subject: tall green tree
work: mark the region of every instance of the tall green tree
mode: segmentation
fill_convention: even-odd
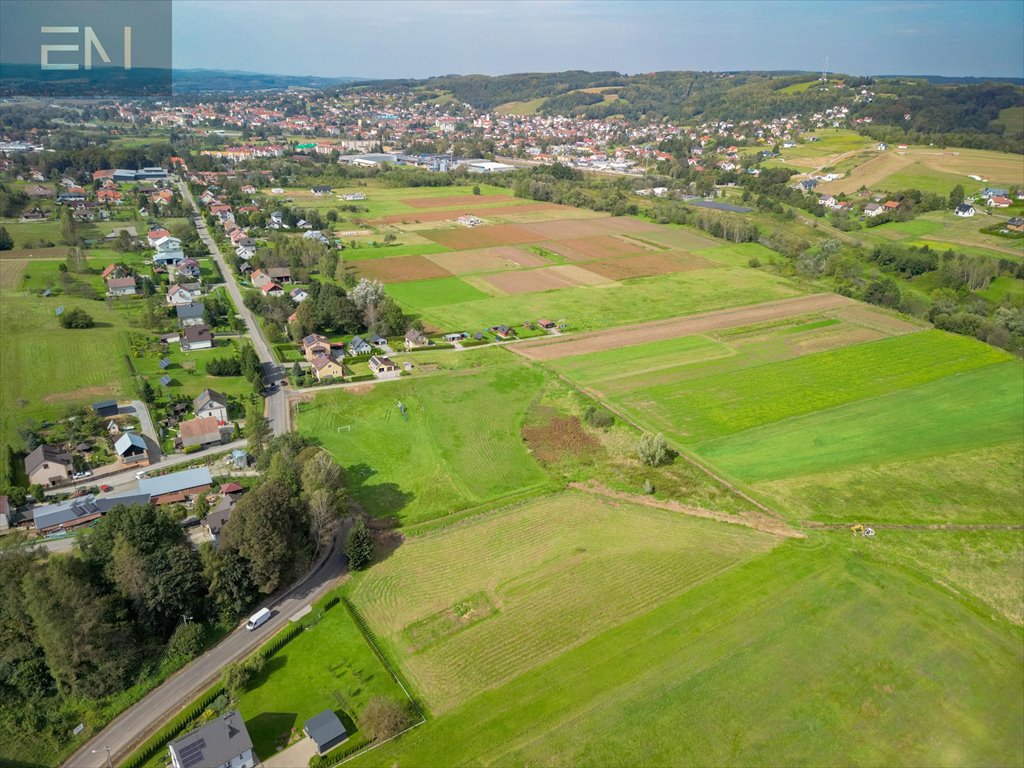
[[[12,250],[14,245],[13,240],[7,229],[0,225],[0,251]]]
[[[73,245],[77,242],[76,231],[76,226],[71,209],[64,206],[61,216],[61,235],[63,242],[67,245]]]
[[[270,434],[270,427],[264,415],[264,405],[262,399],[256,398],[248,407],[246,413],[246,424],[245,429],[249,452],[257,461],[263,453]]]
[[[361,570],[367,567],[372,560],[374,548],[373,536],[362,519],[358,519],[350,532],[346,541],[346,553],[350,570]]]

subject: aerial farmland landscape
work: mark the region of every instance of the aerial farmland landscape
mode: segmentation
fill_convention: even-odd
[[[1024,766],[1024,6],[1007,0],[971,4],[852,2],[383,2],[230,0],[68,3],[4,0],[0,9],[0,759],[2,768],[328,768],[332,766]]]

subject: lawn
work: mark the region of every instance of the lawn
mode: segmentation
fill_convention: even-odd
[[[389,284],[387,291],[392,297],[406,308],[413,311],[421,311],[432,308],[489,298],[487,294],[456,277],[448,277]]]
[[[859,400],[867,399],[1011,359],[1011,355],[969,338],[932,330],[841,348],[761,366],[651,387],[622,400],[626,406],[642,414],[642,419],[688,443],[704,441]]]
[[[155,344],[136,357],[134,351],[131,357],[131,363],[136,372],[146,378],[157,391],[172,395],[181,394],[194,399],[204,388],[210,388],[222,394],[246,399],[253,394],[253,385],[242,376],[210,376],[206,374],[206,365],[211,359],[237,357],[237,347],[231,339],[221,339],[213,349],[182,352],[178,344],[169,344],[164,352]],[[164,374],[171,376],[171,384],[165,388],[157,382]],[[171,363],[166,369],[160,369],[159,362],[166,357]],[[192,364],[195,368],[186,368],[186,364]]]
[[[503,323],[514,326],[543,317],[558,321],[564,320],[572,331],[591,330],[756,303],[798,295],[802,292],[789,281],[754,270],[718,267],[647,278],[639,278],[598,286],[586,286],[430,306],[422,312],[423,319],[438,327],[476,329]]]
[[[994,279],[987,289],[977,292],[982,296],[997,304],[1001,303],[1007,296],[1011,297],[1015,305],[1024,305],[1024,280],[1005,276],[1001,276]]]
[[[956,185],[960,185],[969,193],[979,190],[985,185],[959,174],[945,172],[929,166],[922,162],[914,162],[892,174],[878,184],[879,188],[892,192],[897,192],[910,189],[915,189],[940,195],[948,195]]]
[[[345,469],[351,494],[371,515],[397,518],[406,524],[429,519],[543,486],[547,478],[524,446],[519,430],[530,402],[546,381],[543,373],[527,366],[506,364],[424,378],[414,377],[357,390],[321,392],[313,403],[303,405],[296,419],[299,431],[317,439]],[[406,407],[407,420],[397,408],[399,401]],[[428,367],[425,358],[420,367]]]
[[[372,651],[343,606],[339,603],[323,613],[317,622],[319,607],[305,620],[311,625],[268,660],[263,671],[239,698],[238,707],[243,716],[257,755],[264,761],[273,756],[294,729],[301,733],[304,722],[325,709],[335,710],[349,733],[348,747],[364,739],[357,728],[359,713],[373,696],[386,696],[399,701],[407,701],[406,696]]]
[[[572,492],[542,498],[511,509],[469,519],[434,532],[409,538],[384,562],[353,583],[352,599],[402,664],[403,670],[434,714],[440,714],[563,653],[772,547],[778,539],[746,528],[712,523],[669,512]]]
[[[1019,629],[963,604],[944,589],[871,555],[886,539],[853,539],[845,533],[783,544],[768,553],[691,588],[491,690],[479,694],[413,732],[356,759],[358,765],[428,765],[444,754],[445,764],[598,766],[624,763],[650,765],[1019,765],[1024,726],[1024,657]],[[408,593],[394,591],[381,579],[382,602],[372,623],[383,632],[394,632]],[[474,585],[454,586],[461,567],[446,584],[448,569],[425,568],[418,572],[442,590],[434,611],[451,595],[467,596]],[[504,618],[500,613],[453,636],[454,643]],[[537,588],[527,569],[510,593]],[[492,556],[480,565],[489,573],[510,567]],[[459,685],[467,665],[454,666],[445,678]],[[589,526],[580,526],[576,535],[582,549],[591,543]],[[648,595],[645,574],[634,583],[638,600]],[[701,542],[717,541],[710,527],[698,529]],[[530,620],[535,633],[546,632],[548,625]],[[526,565],[534,564],[532,545],[524,555]],[[402,589],[421,589],[406,576]],[[646,540],[644,548],[672,545]],[[611,567],[631,561],[616,557]],[[572,612],[575,595],[563,607]],[[444,553],[433,541],[423,544]]]
[[[860,464],[872,465],[966,450],[1021,440],[1024,409],[1024,370],[1018,361],[987,366],[901,390],[762,426],[696,445],[698,453],[733,476],[751,482],[786,478],[847,468]],[[1020,512],[1019,497],[1015,509]]]
[[[751,259],[756,258],[763,264],[768,264],[770,260],[779,258],[778,253],[758,243],[742,243],[716,246],[698,251],[700,256],[729,266],[747,268]]]

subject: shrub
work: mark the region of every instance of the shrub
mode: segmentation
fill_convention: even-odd
[[[761,264],[760,260],[756,257],[751,257],[748,261],[748,266],[752,268],[760,268]]]
[[[643,487],[643,492],[648,495],[653,495],[656,489],[652,482],[648,479],[645,479]]]
[[[592,427],[605,429],[611,426],[614,422],[614,418],[612,414],[605,409],[590,405],[584,410],[584,421]]]
[[[60,320],[61,326],[67,329],[82,329],[94,327],[95,322],[91,316],[83,310],[79,308],[75,308],[61,315]]]
[[[206,373],[212,376],[238,376],[242,375],[242,368],[240,360],[236,358],[216,358],[208,361],[206,365]]]
[[[169,639],[166,654],[168,658],[180,657],[186,660],[190,660],[199,654],[203,648],[203,625],[195,622],[179,624]]]
[[[666,441],[663,435],[659,434],[655,434],[645,433],[641,438],[637,446],[638,456],[643,463],[652,466],[658,466],[666,462],[669,457],[669,449]]]
[[[359,726],[373,740],[380,741],[390,738],[407,728],[411,720],[408,708],[399,702],[389,697],[383,696],[375,696],[369,700],[359,717]]]

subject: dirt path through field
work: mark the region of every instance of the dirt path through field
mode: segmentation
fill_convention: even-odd
[[[854,305],[854,300],[833,293],[823,293],[698,314],[580,334],[546,338],[519,343],[509,348],[530,360],[545,361],[586,353],[601,351],[656,341],[770,321],[803,314]]]
[[[771,516],[748,512],[733,514],[684,505],[672,500],[659,500],[649,496],[642,496],[613,490],[595,482],[591,481],[586,483],[570,483],[569,487],[596,495],[674,512],[743,526],[774,535],[790,538],[806,538],[804,534],[790,527],[780,520]]]

